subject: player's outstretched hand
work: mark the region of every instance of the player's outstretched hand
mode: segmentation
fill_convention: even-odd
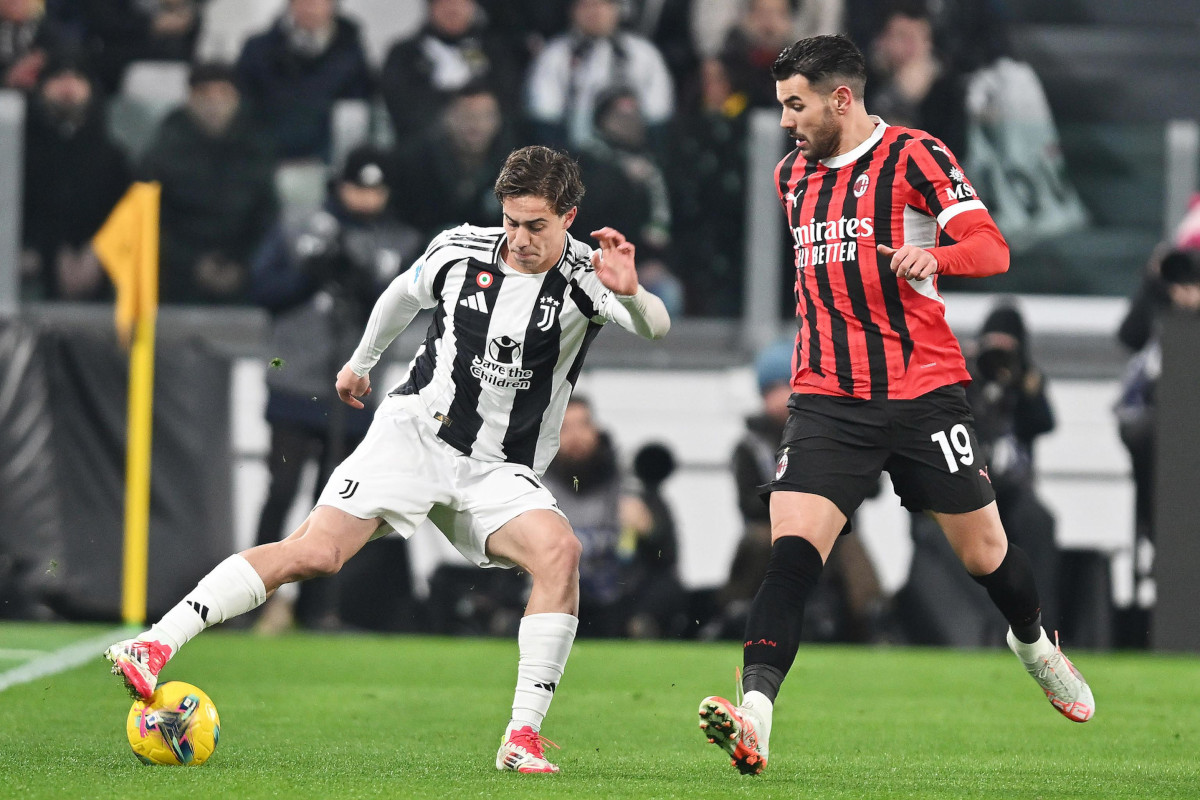
[[[348,364],[342,368],[337,377],[336,387],[339,398],[348,405],[357,409],[361,409],[365,407],[359,398],[369,395],[371,391],[369,375],[358,376]]]
[[[911,245],[904,245],[896,249],[881,244],[877,246],[877,252],[885,256],[892,256],[890,268],[898,277],[911,280],[921,280],[936,273],[938,264],[935,256],[927,250]]]
[[[600,250],[592,253],[592,263],[598,278],[604,286],[619,295],[630,296],[637,294],[638,282],[635,264],[635,246],[626,240],[623,234],[608,226],[589,234],[600,242]]]

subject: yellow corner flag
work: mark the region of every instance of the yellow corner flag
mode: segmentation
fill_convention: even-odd
[[[145,621],[148,571],[148,552],[155,326],[158,302],[160,185],[156,183],[134,183],[117,205],[93,240],[92,247],[116,287],[116,326],[122,344],[128,348],[131,343],[128,403],[124,548],[122,590],[122,617],[127,624],[139,624]]]
[[[116,287],[116,325],[123,344],[128,346],[134,325],[140,319],[156,317],[158,289],[159,209],[161,192],[159,183],[133,183],[93,240],[93,249]]]

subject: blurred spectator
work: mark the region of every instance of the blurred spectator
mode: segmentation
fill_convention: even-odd
[[[419,191],[399,192],[393,204],[401,218],[417,226],[429,239],[446,228],[465,223],[492,228],[500,223],[500,208],[493,191],[495,177],[511,149],[504,129],[501,105],[493,91],[480,84],[471,84],[459,91],[441,113],[438,127],[423,136],[399,156],[400,170],[406,186],[419,187]]]
[[[742,311],[745,199],[747,98],[733,89],[722,61],[707,58],[700,67],[701,84],[698,101],[687,105],[675,118],[666,167],[667,181],[672,197],[673,240],[671,262],[674,274],[680,277],[685,293],[684,309],[689,316],[737,317]]]
[[[640,492],[622,498],[620,510],[622,525],[621,554],[628,563],[626,568],[624,609],[626,618],[623,632],[632,638],[679,638],[688,628],[686,593],[679,580],[677,571],[678,547],[675,520],[669,505],[662,493],[662,485],[675,471],[676,463],[672,452],[663,444],[648,444],[639,450],[633,460],[633,470],[640,483]]]
[[[670,272],[666,261],[671,241],[671,221],[670,198],[663,172],[648,147],[646,126],[636,93],[629,88],[613,88],[599,93],[595,108],[595,137],[580,150],[579,164],[589,190],[575,223],[583,235],[607,225],[621,230],[638,249],[638,275],[640,283],[662,300],[671,314],[682,312],[683,292],[681,284]]]
[[[105,125],[102,99],[83,61],[76,56],[55,56],[46,64],[26,115],[22,261],[23,293],[32,298],[80,300],[93,299],[107,293],[107,281],[88,243],[130,184],[130,168],[123,153],[110,138]]]
[[[371,81],[358,24],[338,14],[335,0],[288,0],[287,11],[269,30],[247,40],[237,64],[237,77],[239,86],[260,122],[272,134],[279,157],[283,159],[329,159],[331,146],[331,116],[334,103],[342,99],[367,99],[371,91]]]
[[[1127,365],[1115,411],[1121,440],[1129,454],[1135,489],[1135,545],[1132,550],[1133,557],[1134,605],[1118,613],[1115,635],[1120,646],[1147,647],[1153,601],[1153,545],[1156,539],[1155,500],[1155,479],[1157,411],[1157,387],[1162,371],[1160,328],[1162,317],[1168,314],[1200,314],[1200,250],[1160,247],[1149,262],[1145,280],[1119,331],[1121,341],[1130,346],[1141,345]]]
[[[723,638],[740,636],[751,604],[765,573],[772,546],[769,510],[757,489],[769,480],[776,470],[776,455],[789,413],[788,402],[791,395],[791,361],[794,344],[789,338],[775,342],[760,352],[755,361],[756,378],[762,402],[762,411],[745,419],[745,430],[732,453],[732,468],[739,508],[743,521],[743,530],[735,552],[728,579],[716,597],[723,614],[718,624],[721,629],[712,633]]]
[[[1200,313],[1200,251],[1179,249],[1159,249],[1151,261],[1141,290],[1122,323],[1119,333],[1122,342],[1130,346],[1141,345],[1128,364],[1116,412],[1120,436],[1130,455],[1135,487],[1136,528],[1139,538],[1153,543],[1155,537],[1153,489],[1154,485],[1156,390],[1162,367],[1159,335],[1160,319],[1166,313]]]
[[[526,103],[537,141],[547,144],[577,148],[594,138],[593,123],[596,97],[605,90],[615,88],[632,89],[637,95],[652,140],[657,142],[673,112],[674,102],[673,81],[661,54],[652,42],[641,35],[619,31],[621,8],[618,0],[573,0],[571,10],[572,30],[549,41],[534,62],[528,77]]]
[[[770,68],[782,49],[799,38],[795,33],[796,24],[793,18],[793,6],[790,0],[749,0],[736,24],[730,29],[721,49],[719,56],[726,68],[728,77],[735,91],[745,95],[753,107],[775,110],[779,107],[775,92],[775,82],[771,75]]]
[[[232,70],[224,65],[202,64],[192,68],[188,102],[165,119],[147,153],[141,169],[142,178],[162,182],[160,295],[163,303],[233,303],[245,301],[249,260],[275,217],[277,204],[273,184],[274,160],[269,142],[253,125],[242,106]]]
[[[630,32],[640,35],[653,42],[661,53],[672,75],[676,87],[681,89],[688,83],[694,81],[698,60],[690,28],[690,19],[693,0],[622,0],[623,27]]]
[[[148,60],[191,61],[198,37],[204,0],[82,0],[84,21],[89,45],[96,59],[100,79],[108,94],[118,91],[126,66],[133,61]]]
[[[389,52],[380,77],[380,91],[387,107],[398,140],[414,139],[440,125],[443,111],[457,91],[470,84],[486,81],[500,99],[501,108],[515,109],[518,103],[520,75],[503,37],[488,30],[486,17],[475,0],[428,0],[428,21],[413,38],[396,43]]]
[[[923,0],[897,0],[887,14],[880,32],[871,45],[865,100],[870,111],[889,123],[923,130],[940,139],[962,160],[967,157],[965,87],[963,77],[951,69],[935,51],[932,22]]]
[[[776,474],[778,449],[789,413],[794,341],[789,337],[767,346],[758,355],[755,362],[756,377],[763,404],[761,413],[746,418],[746,431],[734,449],[732,464],[738,500],[744,526],[726,584],[717,594],[721,612],[704,633],[709,638],[741,638],[752,601],[765,574],[772,546],[769,510],[758,490]],[[842,535],[825,564],[830,579],[822,584],[807,606],[804,627],[807,637],[823,641],[873,641],[880,637],[884,602],[878,578],[859,537]]]
[[[477,0],[489,19],[489,29],[503,36],[507,41],[522,75],[534,57],[540,53],[548,40],[566,31],[570,23],[569,3],[562,0]]]
[[[304,467],[312,458],[318,464],[317,495],[335,466],[360,443],[371,422],[372,409],[352,409],[339,401],[332,381],[347,353],[353,351],[373,305],[386,285],[419,255],[424,241],[414,229],[395,222],[386,213],[389,195],[385,153],[366,145],[350,152],[337,180],[332,183],[324,207],[296,225],[277,224],[254,259],[251,289],[253,300],[272,312],[269,354],[267,420],[271,427],[270,488],[258,523],[257,545],[279,540],[287,514],[294,503]],[[300,588],[295,616],[304,627],[328,628],[338,626],[334,578],[305,582]],[[280,595],[264,613],[263,622],[275,630],[291,621],[291,604]]]
[[[935,46],[953,72],[965,74],[980,68],[1011,52],[1008,36],[1009,5],[1001,0],[925,0],[920,7],[932,22]],[[880,0],[844,0],[845,8],[846,33],[859,44],[869,43],[878,36],[884,25],[885,14],[881,14]]]
[[[995,491],[998,510],[1009,538],[1029,554],[1041,593],[1043,618],[1051,629],[1058,624],[1058,548],[1055,541],[1055,517],[1037,497],[1034,440],[1055,429],[1055,417],[1046,393],[1045,378],[1031,358],[1024,319],[1017,309],[1004,303],[989,312],[978,337],[969,347],[969,369],[973,378],[967,389],[967,398],[975,418],[975,430],[988,467],[988,475]]]
[[[622,478],[610,436],[596,425],[589,401],[577,395],[568,402],[561,430],[559,451],[543,477],[543,481],[554,495],[582,545],[580,568],[580,634],[605,637],[620,636],[624,629],[624,611],[622,600],[625,590],[625,568],[620,551]]]
[[[698,53],[703,58],[714,58],[720,53],[733,29],[739,24],[739,20],[745,20],[753,0],[691,0],[691,29]],[[842,20],[844,0],[792,0],[786,4],[791,26],[788,42],[821,34],[831,34],[843,32]],[[774,16],[773,10],[763,6],[763,10]],[[878,13],[873,6],[867,13],[871,15]],[[757,27],[764,23],[760,21],[753,24]]]
[[[0,0],[0,87],[27,91],[33,89],[37,84],[39,76],[50,54],[64,46],[63,36],[54,21],[45,15],[41,0]]]

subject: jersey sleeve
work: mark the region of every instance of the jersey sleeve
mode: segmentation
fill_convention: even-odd
[[[423,254],[409,270],[394,278],[376,302],[368,321],[362,338],[348,364],[357,375],[365,375],[377,364],[384,351],[407,326],[421,309],[434,307],[439,301],[436,295],[441,271],[449,266],[436,256],[448,237],[448,232],[437,236]]]
[[[620,296],[604,286],[590,266],[582,270],[571,281],[572,298],[595,323],[602,324],[610,321],[627,330],[645,339],[659,339],[670,330],[670,317],[661,299],[640,286],[634,295]]]
[[[986,209],[956,158],[941,141],[933,137],[926,136],[912,139],[906,144],[907,160],[905,179],[913,191],[912,204],[935,218],[939,226],[944,229],[949,221],[959,214],[968,211]]]

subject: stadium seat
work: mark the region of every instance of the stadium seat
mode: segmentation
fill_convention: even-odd
[[[189,65],[178,62],[141,61],[131,63],[126,71],[120,92],[110,100],[108,107],[108,125],[111,135],[126,151],[135,163],[149,146],[160,124],[169,112],[184,102],[187,98]]]
[[[209,0],[203,11],[204,18],[196,53],[197,59],[230,63],[236,61],[247,38],[268,28],[281,13],[285,6],[285,0]]]
[[[353,148],[372,139],[372,107],[370,102],[365,100],[348,99],[338,101],[334,104],[331,119],[331,133],[332,147],[331,160],[334,165],[340,165]]]
[[[277,169],[275,175],[275,185],[281,208],[281,217],[285,220],[290,221],[320,207],[324,199],[328,172],[327,166],[320,162],[292,162],[281,164]]]
[[[363,39],[369,62],[375,70],[381,67],[389,49],[397,40],[411,36],[425,21],[425,2],[421,0],[344,0],[340,10],[361,24]]]

